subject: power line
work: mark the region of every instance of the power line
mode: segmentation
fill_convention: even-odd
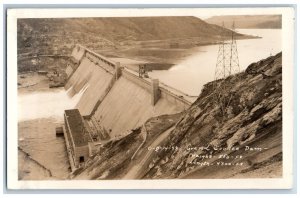
[[[221,41],[219,47],[216,66],[215,73],[215,80],[213,84],[215,103],[220,107],[223,117],[226,113],[229,105],[231,101],[232,95],[231,91],[236,81],[225,81],[228,77],[240,72],[239,63],[238,53],[236,39],[236,35],[234,21],[232,26],[231,31],[225,29],[224,22],[223,23],[223,32],[221,37]],[[231,38],[226,40],[229,36]]]

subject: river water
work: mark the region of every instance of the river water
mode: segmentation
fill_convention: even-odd
[[[52,117],[60,120],[64,120],[63,119],[64,110],[74,108],[80,99],[85,89],[81,90],[82,91],[72,97],[68,95],[69,90],[66,91],[63,87],[58,89],[49,89],[49,91],[40,91],[27,93],[18,95],[18,120],[21,121],[30,120],[40,118],[48,118]]]
[[[204,84],[213,80],[214,80],[214,75],[219,45],[208,45],[194,48],[194,53],[183,60],[170,69],[168,70],[157,70],[148,73],[151,78],[158,78],[162,82],[186,93],[190,95],[199,95]],[[257,39],[238,40],[237,42],[240,70],[241,71],[245,70],[249,64],[256,62],[269,56],[274,55],[281,51],[281,29],[238,29],[237,32],[244,34],[252,35],[262,37]]]
[[[51,172],[52,176],[52,179],[67,179],[70,171],[64,138],[62,137],[56,137],[55,130],[56,127],[62,126],[64,110],[74,108],[80,99],[84,91],[84,89],[74,96],[70,97],[64,88],[60,88],[56,89],[49,89],[46,91],[39,91],[20,93],[18,95],[18,145],[22,150],[30,155],[29,156]],[[20,152],[18,157],[19,165],[19,179],[26,180],[49,179],[43,175],[43,171],[39,171],[42,167],[39,167],[28,158],[21,157]]]

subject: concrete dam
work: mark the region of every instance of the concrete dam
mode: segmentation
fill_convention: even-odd
[[[71,149],[73,167],[78,167],[79,163],[84,162],[84,159],[96,152],[94,146],[91,142],[97,143],[98,142],[102,143],[109,140],[123,135],[140,126],[147,120],[152,117],[167,114],[173,114],[188,109],[195,99],[169,86],[159,83],[158,79],[145,78],[139,77],[137,73],[127,68],[126,65],[122,65],[118,62],[115,62],[80,45],[76,45],[71,55],[69,64],[67,65],[66,72],[68,76],[68,80],[65,86],[69,94],[74,95],[78,92],[83,91],[82,97],[75,108],[79,110],[79,114],[83,117],[79,120],[81,124],[82,130],[75,133],[83,133],[81,136],[77,134],[72,134],[72,126],[66,127],[70,125],[69,117],[65,112],[65,127],[68,134],[65,134],[69,140],[67,144],[68,150]],[[74,150],[76,139],[81,137],[86,137],[83,145],[87,148],[79,150],[84,152],[81,154]],[[86,130],[89,134],[87,138],[84,134]],[[75,116],[77,121],[72,120],[73,123],[78,122],[78,118]]]

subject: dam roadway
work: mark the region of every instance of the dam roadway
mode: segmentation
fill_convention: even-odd
[[[105,57],[90,50],[80,45],[76,45],[71,55],[71,62],[67,67],[66,72],[68,76],[68,80],[65,87],[72,96],[83,90],[84,92],[76,107],[86,119],[95,119],[105,130],[109,131],[110,137],[114,137],[140,126],[149,118],[165,114],[172,114],[180,112],[187,109],[195,101],[197,97],[188,95],[167,85],[158,82],[158,80],[147,78],[140,78],[137,73],[129,69],[117,62],[114,62]]]

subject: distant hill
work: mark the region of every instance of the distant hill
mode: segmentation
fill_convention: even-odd
[[[235,23],[235,27],[237,28],[252,29],[281,29],[282,25],[282,22],[281,15],[227,15],[223,16],[215,16],[204,20],[208,23],[222,26],[223,21],[226,28],[227,27],[228,28],[232,26],[232,22],[234,21]]]
[[[203,42],[213,43],[220,39],[220,34],[223,32],[229,36],[231,31],[218,26],[209,24],[199,18],[190,16],[177,16],[173,17],[122,17],[88,18],[68,18],[64,19],[60,18],[38,19],[18,19],[18,45],[19,53],[28,53],[35,50],[39,52],[44,51],[43,53],[52,53],[48,50],[59,50],[59,52],[70,50],[74,44],[79,43],[94,49],[101,49],[114,48],[123,45],[128,45],[133,42],[173,39],[184,39],[196,37]]]

